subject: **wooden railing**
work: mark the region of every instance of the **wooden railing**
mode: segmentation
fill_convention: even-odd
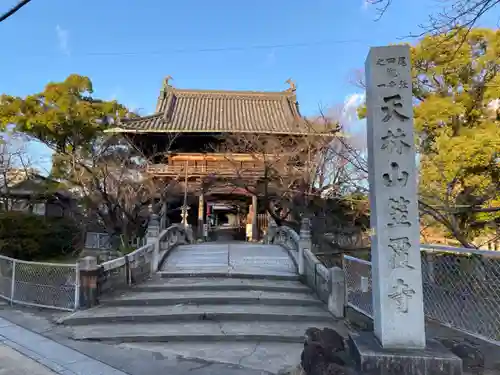
[[[264,167],[258,168],[258,167],[250,169],[240,169],[237,167],[232,167],[224,165],[222,166],[214,166],[200,165],[190,166],[176,165],[154,164],[147,166],[147,172],[155,175],[172,176],[181,176],[187,173],[190,176],[205,176],[211,174],[223,176],[232,176],[236,175],[245,176],[263,176],[265,169]]]
[[[256,165],[251,167],[241,168],[237,165],[226,165],[228,164],[215,165],[179,165],[155,164],[147,165],[146,172],[158,176],[184,176],[186,173],[190,176],[205,176],[213,174],[217,176],[225,176],[260,177],[264,176],[266,169],[265,165]],[[286,174],[298,174],[303,173],[303,168],[290,167],[282,173]]]

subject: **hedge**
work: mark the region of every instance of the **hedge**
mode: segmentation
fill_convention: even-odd
[[[73,252],[75,243],[80,239],[80,231],[78,227],[71,219],[65,218],[49,218],[29,213],[17,212],[5,212],[0,214],[0,254],[11,257],[24,260],[42,260],[60,257],[64,256]]]

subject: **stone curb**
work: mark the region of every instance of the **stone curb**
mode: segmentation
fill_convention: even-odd
[[[133,336],[121,335],[105,337],[85,336],[74,335],[71,339],[78,341],[92,340],[93,342],[112,343],[118,343],[122,342],[131,343],[195,343],[201,342],[214,343],[219,343],[223,342],[234,343],[258,342],[263,343],[269,342],[276,343],[303,343],[304,339],[303,335],[267,335],[263,334],[247,335],[238,334],[188,335],[173,334],[169,335],[159,335],[155,336],[147,335],[137,335]]]

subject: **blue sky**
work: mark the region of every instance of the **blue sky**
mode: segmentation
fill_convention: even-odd
[[[42,90],[46,82],[62,80],[71,73],[86,75],[92,79],[96,95],[106,99],[115,99],[145,114],[151,113],[164,77],[171,74],[174,86],[186,88],[265,90],[283,90],[288,86],[283,82],[290,77],[296,81],[301,110],[304,115],[314,115],[319,109],[340,104],[359,90],[348,81],[352,71],[362,67],[370,46],[383,45],[396,42],[413,32],[419,33],[418,24],[425,21],[428,13],[436,10],[437,0],[397,0],[380,21],[375,22],[376,14],[373,6],[366,6],[362,0],[255,0],[246,2],[223,0],[204,1],[200,0],[167,1],[163,0],[137,1],[97,0],[35,0],[0,26],[0,41],[3,53],[0,64],[0,93],[24,95]],[[482,22],[493,27],[497,22],[492,15]],[[44,159],[42,149],[35,147],[32,152]],[[2,1],[2,12],[15,0]]]

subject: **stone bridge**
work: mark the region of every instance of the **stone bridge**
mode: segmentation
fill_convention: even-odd
[[[293,230],[273,228],[266,243],[224,242],[201,243],[195,244],[190,232],[181,226],[173,226],[156,237],[154,229],[141,255],[137,252],[128,255],[125,262],[118,259],[97,266],[90,258],[81,268],[82,275],[97,276],[97,288],[83,288],[80,304],[89,308],[77,312],[61,320],[73,339],[99,341],[156,351],[184,357],[224,362],[274,373],[283,367],[299,364],[306,330],[310,327],[330,327],[346,334],[344,323],[331,315],[335,304],[331,297],[330,272],[309,252],[310,244],[307,230],[302,231],[302,239]]]

